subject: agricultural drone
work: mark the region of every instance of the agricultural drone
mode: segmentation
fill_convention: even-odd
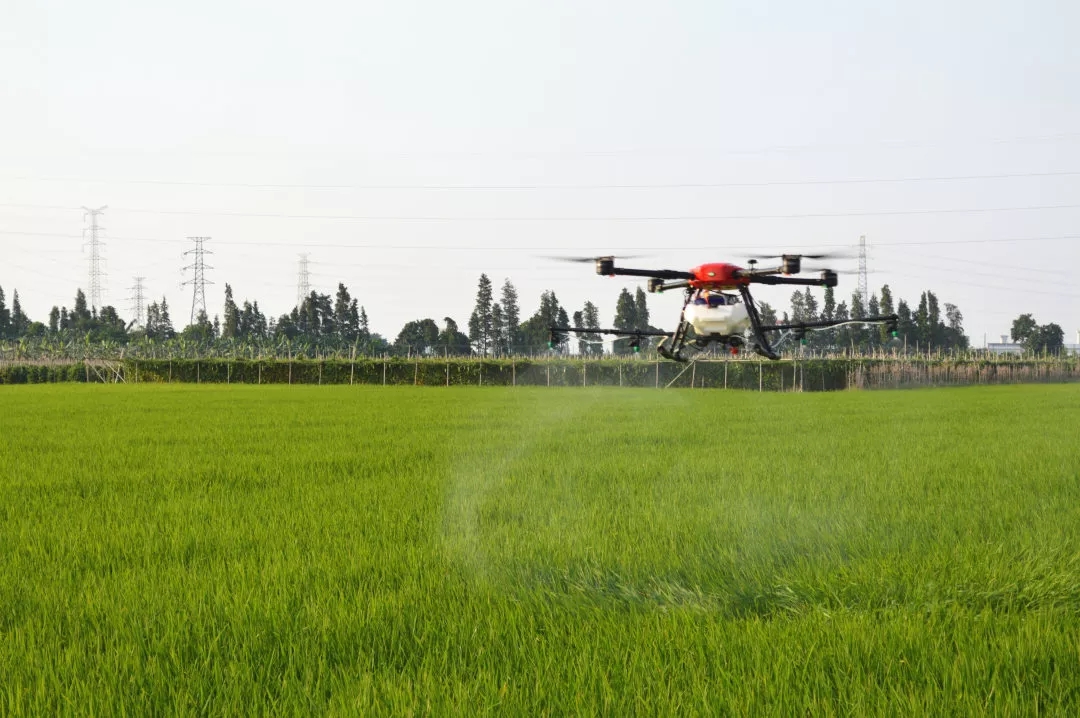
[[[726,348],[736,355],[744,347],[772,360],[779,359],[778,348],[789,339],[804,340],[807,332],[850,324],[885,324],[892,335],[896,336],[898,318],[896,314],[846,319],[764,325],[750,291],[750,284],[816,286],[833,287],[837,286],[837,271],[823,269],[815,279],[790,276],[800,274],[802,259],[824,259],[835,255],[821,254],[784,254],[750,259],[748,269],[728,263],[706,263],[687,271],[617,268],[614,256],[587,258],[562,258],[570,261],[595,262],[597,274],[612,277],[622,275],[648,278],[648,292],[656,293],[684,289],[685,299],[678,325],[674,332],[627,329],[595,329],[561,326],[550,326],[550,345],[568,333],[610,335],[631,337],[630,348],[638,351],[643,337],[664,337],[656,348],[664,358],[682,362],[689,361],[689,351],[700,352],[715,344]],[[756,266],[759,259],[779,259],[778,266],[762,268]],[[771,344],[767,335],[771,332],[781,332],[775,344]]]

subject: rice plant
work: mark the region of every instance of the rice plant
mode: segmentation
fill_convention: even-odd
[[[0,712],[11,714],[461,714],[746,715],[1077,714],[1080,698],[1080,437],[1076,428],[1080,385],[1005,386],[898,392],[786,393],[591,388],[169,385],[68,385],[3,387],[0,396]]]

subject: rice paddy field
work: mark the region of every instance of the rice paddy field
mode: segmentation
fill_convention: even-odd
[[[1056,715],[1080,715],[1080,384],[812,394],[701,390],[326,386],[58,385],[3,387],[0,391],[0,714],[49,715]]]

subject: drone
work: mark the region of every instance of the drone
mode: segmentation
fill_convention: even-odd
[[[648,290],[651,294],[683,289],[685,298],[678,325],[674,332],[627,329],[594,329],[551,325],[549,346],[568,333],[610,335],[630,337],[630,349],[638,351],[644,337],[663,337],[656,351],[664,358],[680,362],[688,362],[694,353],[705,351],[712,345],[723,347],[735,354],[746,347],[771,360],[779,360],[778,350],[787,339],[805,340],[806,332],[853,324],[884,324],[893,337],[897,336],[898,315],[894,314],[846,319],[764,325],[750,291],[751,284],[836,287],[838,282],[837,272],[824,268],[817,277],[795,277],[802,271],[802,259],[823,259],[833,255],[823,254],[783,254],[759,259],[779,259],[779,265],[758,269],[758,258],[750,259],[748,269],[729,263],[707,263],[686,271],[659,269],[635,269],[616,266],[614,256],[566,259],[595,262],[598,275],[643,277],[648,279]],[[781,333],[774,346],[767,335],[777,332]]]

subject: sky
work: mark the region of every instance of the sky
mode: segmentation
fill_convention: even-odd
[[[0,5],[0,286],[36,321],[89,287],[84,207],[102,207],[105,302],[131,318],[133,277],[142,276],[148,298],[167,297],[176,325],[186,325],[191,311],[189,236],[207,237],[207,310],[220,315],[225,284],[275,317],[296,303],[300,253],[309,255],[311,288],[331,295],[342,281],[366,309],[373,330],[392,340],[405,322],[426,317],[468,323],[480,273],[516,284],[525,318],[549,289],[571,313],[591,300],[609,325],[618,293],[637,281],[596,277],[591,266],[556,262],[550,256],[641,255],[625,265],[677,269],[773,251],[854,250],[866,236],[870,288],[887,285],[914,306],[925,289],[960,308],[974,346],[999,339],[1021,312],[1064,327],[1067,342],[1080,341],[1080,289],[1072,274],[1080,259],[1080,49],[1071,33],[1080,23],[1076,2],[720,2],[481,1],[376,3],[333,1],[27,2]],[[673,330],[682,300],[673,294],[650,296],[652,324]],[[754,296],[783,309],[791,291],[763,286]],[[856,274],[842,274],[838,297],[857,288]],[[854,272],[854,258],[831,263]]]

